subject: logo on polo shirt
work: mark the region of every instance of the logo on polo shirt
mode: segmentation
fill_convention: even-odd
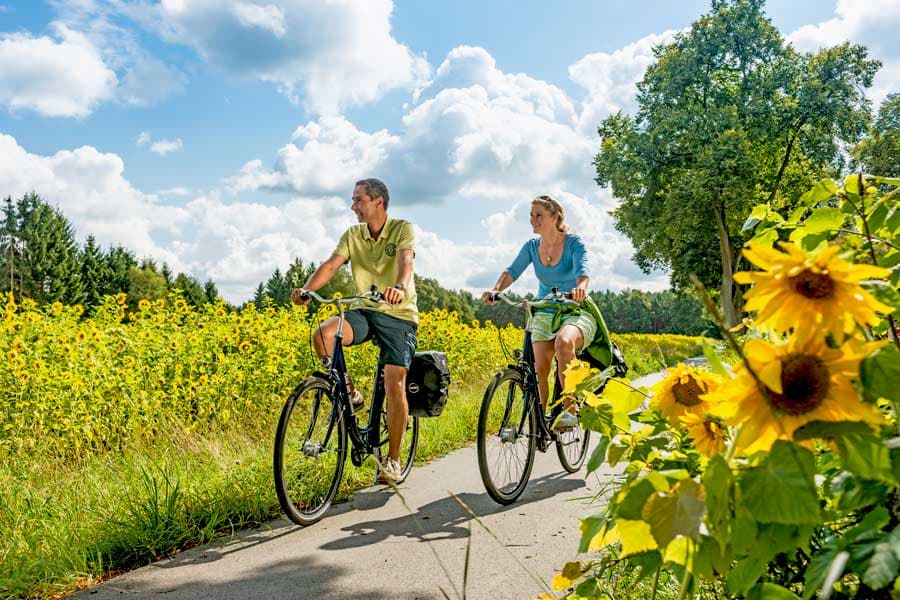
[[[386,256],[393,257],[396,255],[397,247],[394,243],[388,243],[385,248],[384,252]]]

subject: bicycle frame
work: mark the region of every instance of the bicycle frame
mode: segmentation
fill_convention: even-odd
[[[334,302],[339,310],[339,321],[331,355],[322,361],[328,368],[327,373],[319,373],[330,381],[333,393],[339,401],[331,407],[333,412],[323,445],[327,445],[338,417],[345,420],[351,444],[351,460],[357,466],[361,465],[365,456],[372,454],[379,443],[379,421],[385,398],[383,366],[379,364],[376,370],[371,403],[367,425],[361,427],[352,407],[348,382],[348,371],[343,349],[343,329],[345,321],[344,305],[358,298],[347,298]],[[318,401],[313,407],[314,415],[319,411]],[[321,297],[309,292],[315,298],[321,301]]]
[[[539,451],[545,452],[549,446],[559,435],[550,427],[562,411],[562,406],[558,401],[561,394],[561,388],[558,371],[548,403],[551,407],[550,414],[546,415],[540,399],[532,340],[532,309],[546,305],[548,299],[556,299],[559,294],[554,294],[537,302],[529,302],[515,303],[510,301],[504,296],[498,296],[511,305],[524,306],[526,314],[525,332],[522,349],[516,365],[509,365],[522,373],[525,385],[525,393],[524,402],[526,407],[519,425],[518,434],[522,434],[530,412],[535,411],[539,416],[538,420],[537,443]],[[507,411],[511,404],[511,400],[507,405]],[[509,415],[504,415],[504,419]]]

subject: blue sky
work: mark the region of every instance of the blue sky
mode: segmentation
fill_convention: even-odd
[[[590,159],[596,150],[596,124],[612,111],[634,109],[634,85],[652,59],[650,50],[708,10],[708,2],[647,0],[543,2],[503,0],[484,2],[265,0],[0,0],[0,195],[19,195],[33,188],[71,218],[81,239],[92,233],[104,244],[122,243],[203,279],[212,278],[229,301],[240,301],[276,267],[285,267],[295,256],[318,261],[327,257],[341,231],[352,222],[348,200],[354,180],[371,174],[385,179],[393,193],[392,214],[412,220],[419,229],[418,271],[452,287],[476,289],[490,284],[527,236],[528,199],[544,192],[558,196],[569,211],[569,220],[591,249],[595,289],[665,289],[665,273],[642,274],[631,262],[631,246],[614,229],[607,214],[615,201],[591,181]],[[876,102],[900,86],[900,50],[886,33],[900,26],[900,1],[771,0],[766,8],[775,25],[799,48],[810,50],[847,39],[868,45],[885,66],[870,94]],[[531,289],[535,281],[526,275],[519,289]]]

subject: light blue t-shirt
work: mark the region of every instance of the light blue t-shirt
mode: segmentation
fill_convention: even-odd
[[[590,275],[586,249],[580,237],[575,234],[567,233],[565,239],[561,258],[554,266],[547,266],[542,263],[538,253],[540,238],[534,238],[525,243],[514,261],[505,271],[515,280],[519,278],[529,265],[533,265],[537,277],[539,281],[538,299],[551,293],[551,288],[556,287],[561,292],[569,292],[576,287],[578,277]]]

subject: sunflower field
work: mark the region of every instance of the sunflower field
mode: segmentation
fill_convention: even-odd
[[[195,310],[179,296],[131,305],[122,294],[110,297],[87,319],[81,306],[40,305],[7,297],[0,305],[0,519],[0,597],[46,597],[90,584],[106,574],[137,566],[235,530],[264,523],[280,514],[272,480],[271,443],[282,404],[293,387],[318,367],[309,339],[318,322],[335,313],[328,305],[311,314],[305,307],[281,308],[249,305],[238,313],[218,304]],[[447,352],[452,371],[452,398],[441,418],[424,420],[418,457],[427,460],[473,441],[481,394],[492,372],[512,360],[504,353],[520,346],[523,332],[511,326],[499,329],[489,322],[461,322],[456,313],[439,310],[420,314],[419,347]],[[637,374],[655,371],[701,352],[701,338],[672,335],[625,335],[615,336]],[[346,350],[347,366],[362,390],[371,390],[377,348],[367,344]],[[371,483],[370,470],[348,468],[340,496]]]
[[[841,183],[823,180],[802,197],[800,206],[787,218],[766,205],[756,207],[744,227],[754,233],[743,254],[756,269],[736,274],[735,280],[748,286],[745,308],[754,316],[732,330],[721,328],[737,357],[730,368],[708,352],[709,368],[678,364],[648,393],[582,365],[572,365],[566,384],[586,402],[581,421],[603,437],[587,463],[590,472],[605,463],[620,468],[604,510],[581,521],[581,549],[590,558],[567,563],[554,578],[554,587],[570,599],[611,598],[617,589],[627,598],[900,598],[900,345],[895,314],[900,306],[900,180],[852,174]],[[608,379],[602,394],[591,392]],[[641,409],[649,394],[649,410]]]

